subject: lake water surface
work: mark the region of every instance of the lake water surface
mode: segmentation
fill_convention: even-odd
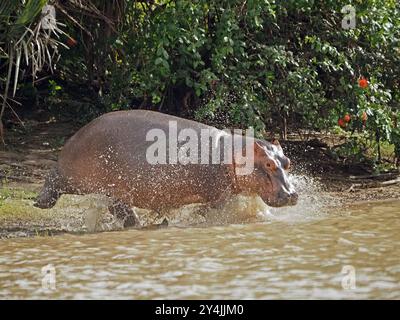
[[[173,227],[157,230],[130,230],[78,235],[68,234],[51,237],[40,237],[0,240],[0,298],[103,299],[279,299],[284,298],[327,299],[383,299],[400,299],[400,200],[360,204],[320,215],[308,216],[306,211],[292,214],[273,211],[263,223],[235,224],[197,228],[190,227],[182,228]]]

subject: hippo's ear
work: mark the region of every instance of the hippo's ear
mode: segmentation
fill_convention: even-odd
[[[257,155],[265,154],[265,151],[264,146],[257,141],[254,141],[254,154]]]
[[[274,139],[271,143],[276,146],[280,149],[282,150],[282,148],[278,140],[276,139]]]

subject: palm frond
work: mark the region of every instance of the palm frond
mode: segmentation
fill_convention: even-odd
[[[61,24],[56,24],[45,30],[42,25],[40,17],[40,13],[48,0],[30,0],[26,1],[16,0],[1,0],[0,7],[0,24],[3,32],[0,33],[0,49],[1,57],[4,58],[7,66],[7,76],[5,81],[0,81],[0,88],[4,88],[4,91],[0,113],[0,120],[6,107],[11,80],[13,80],[12,95],[15,96],[21,69],[21,62],[25,59],[26,66],[30,67],[33,80],[36,78],[37,73],[47,65],[52,71],[52,65],[58,52],[59,45],[66,46],[56,39],[65,32],[59,26]],[[14,77],[12,75],[14,70]]]

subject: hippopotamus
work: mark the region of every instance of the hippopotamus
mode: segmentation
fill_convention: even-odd
[[[175,124],[177,130],[189,130],[199,135],[205,130],[210,130],[215,133],[228,134],[218,129],[198,122],[148,110],[127,110],[107,113],[95,119],[80,129],[66,142],[59,156],[57,164],[50,172],[34,205],[41,208],[51,208],[62,194],[89,194],[93,193],[105,195],[112,199],[109,209],[111,213],[124,220],[124,226],[135,226],[140,222],[131,207],[136,207],[153,210],[158,213],[192,203],[198,203],[213,207],[220,205],[231,196],[238,194],[257,195],[269,206],[276,207],[296,204],[298,196],[288,179],[287,172],[290,166],[290,161],[284,154],[278,141],[269,142],[251,137],[240,146],[251,146],[252,152],[253,169],[245,174],[237,174],[235,163],[236,156],[233,150],[232,163],[219,162],[209,163],[205,161],[184,163],[177,161],[166,162],[149,160],[149,152],[156,139],[149,140],[149,132],[154,129],[163,132],[169,133],[171,122]],[[166,135],[166,150],[169,155],[176,155],[178,145],[170,144],[174,138],[171,133]],[[233,145],[244,139],[244,135],[233,135]]]

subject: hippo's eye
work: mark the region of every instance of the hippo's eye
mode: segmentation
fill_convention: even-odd
[[[275,162],[272,160],[268,160],[265,164],[265,169],[268,170],[276,170],[277,167]]]

